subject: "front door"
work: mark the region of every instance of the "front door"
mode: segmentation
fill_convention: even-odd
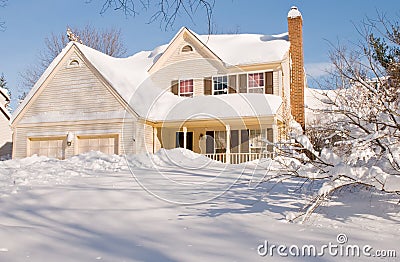
[[[176,148],[184,148],[184,132],[176,132]],[[187,136],[186,145],[186,149],[192,150],[193,152],[193,132],[186,132]]]

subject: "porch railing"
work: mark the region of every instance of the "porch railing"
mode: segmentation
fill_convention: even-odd
[[[232,153],[226,154],[228,153],[222,153],[204,154],[205,156],[217,161],[219,161],[225,163],[238,164],[251,161],[256,160],[263,158],[273,158],[273,152],[265,152],[261,153]]]

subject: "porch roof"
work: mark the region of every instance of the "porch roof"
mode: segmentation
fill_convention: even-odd
[[[182,100],[165,111],[159,111],[157,103],[153,106],[149,112],[153,116],[157,115],[157,120],[166,122],[183,121],[230,119],[257,118],[272,117],[276,115],[282,103],[282,98],[275,95],[251,94],[246,93],[244,94],[232,94],[213,96],[199,96]]]

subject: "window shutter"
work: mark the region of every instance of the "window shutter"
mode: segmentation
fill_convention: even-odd
[[[240,74],[239,77],[239,92],[242,93],[247,93],[247,74]]]
[[[237,79],[236,75],[230,75],[229,78],[228,82],[229,88],[229,92],[227,93],[237,93]]]
[[[179,85],[178,84],[178,80],[173,80],[171,83],[171,92],[176,95],[178,95],[178,89]]]
[[[267,128],[267,140],[272,143],[273,143],[273,129],[271,128]],[[272,152],[273,150],[273,146],[271,145],[267,145],[267,150],[268,152]]]
[[[241,130],[241,153],[248,153],[249,151],[249,130]]]
[[[266,72],[265,75],[265,94],[273,94],[273,72]]]
[[[204,78],[204,95],[212,95],[212,78],[210,77],[206,77],[208,78]]]

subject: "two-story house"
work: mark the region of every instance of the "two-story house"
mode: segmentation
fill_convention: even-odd
[[[12,143],[12,135],[11,128],[9,122],[11,118],[11,115],[7,107],[7,106],[10,102],[10,97],[8,92],[9,91],[3,88],[0,88],[0,160],[2,159],[6,159],[11,157]]]
[[[303,59],[302,16],[295,6],[288,13],[288,33],[277,35],[245,34],[217,35],[199,35],[185,27],[180,30],[170,42],[151,51],[144,51],[127,58],[113,58],[76,42],[70,42],[50,65],[15,112],[12,121],[14,144],[12,157],[19,158],[36,154],[59,158],[64,158],[91,150],[97,150],[107,153],[124,154],[144,152],[154,152],[161,148],[183,147],[219,160],[234,163],[255,159],[273,150],[260,140],[265,138],[272,142],[279,141],[285,109],[304,127],[304,91],[305,79]]]

